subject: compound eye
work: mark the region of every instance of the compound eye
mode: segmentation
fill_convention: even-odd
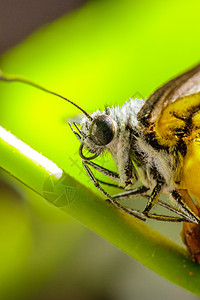
[[[90,136],[96,145],[104,146],[110,143],[114,137],[115,129],[114,125],[112,121],[108,116],[104,115],[100,116],[99,116],[93,120],[90,130]]]

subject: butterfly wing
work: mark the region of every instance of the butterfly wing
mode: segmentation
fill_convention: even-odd
[[[190,141],[200,137],[200,92],[196,93],[180,98],[172,102],[162,110],[153,125],[152,128],[156,135],[159,140],[160,144],[170,146],[174,146],[180,139],[184,140],[185,145]]]
[[[179,150],[183,157],[182,178],[182,188],[187,189],[196,199],[200,203],[200,191],[199,187],[200,169],[200,64],[185,73],[171,80],[152,94],[138,113],[138,119],[141,125],[146,127],[146,133],[153,131],[159,144],[168,147],[172,147],[171,149]]]
[[[200,91],[200,64],[168,82],[153,93],[147,100],[144,105],[139,112],[137,117],[140,124],[144,126],[148,126],[154,124],[159,116],[163,109],[173,102],[182,97],[196,93]]]
[[[172,149],[179,149],[183,157],[182,175],[182,181],[181,185],[183,189],[187,189],[195,198],[200,203],[199,175],[200,173],[200,65],[197,66],[169,82],[152,94],[140,111],[138,117],[141,124],[145,125],[148,131],[153,131],[160,145],[163,145]]]

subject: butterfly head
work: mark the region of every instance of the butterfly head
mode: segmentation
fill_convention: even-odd
[[[116,130],[115,124],[111,117],[104,112],[98,111],[92,114],[89,119],[87,116],[82,119],[81,124],[81,128],[80,130],[75,122],[74,125],[76,128],[76,132],[72,127],[70,123],[69,124],[73,132],[77,137],[80,140],[81,144],[79,151],[81,158],[85,160],[89,160],[93,159],[98,156],[105,151],[107,145],[111,143],[114,138]],[[84,148],[94,155],[86,156],[83,153],[83,148]]]

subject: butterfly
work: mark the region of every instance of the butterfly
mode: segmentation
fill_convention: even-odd
[[[17,81],[29,84],[46,92],[62,98],[78,108],[84,115],[81,121],[80,127],[75,123],[69,123],[71,129],[80,142],[79,153],[85,170],[93,183],[105,196],[111,203],[127,213],[141,220],[148,218],[164,221],[177,222],[184,222],[183,239],[195,259],[200,261],[200,240],[198,234],[193,232],[199,231],[200,226],[199,209],[195,204],[192,197],[199,203],[200,199],[200,170],[199,166],[200,158],[200,64],[168,82],[155,91],[146,101],[142,99],[130,99],[121,107],[115,106],[106,108],[102,111],[98,110],[90,114],[74,102],[58,94],[25,79],[12,77],[8,77],[1,73],[0,79],[6,81]],[[141,196],[148,200],[143,211],[128,208],[120,204],[120,200],[127,199]],[[110,153],[117,167],[117,172],[101,166],[92,160],[106,152]],[[151,212],[156,203],[177,214],[178,216],[162,215]],[[107,185],[120,188],[124,192],[111,196],[101,185]],[[94,176],[93,169],[112,179],[116,184],[99,180]],[[160,200],[161,194],[166,194],[169,199],[169,204]],[[134,188],[137,182],[141,183],[140,187]]]
[[[84,168],[94,184],[112,203],[121,209],[139,218],[146,217],[166,221],[184,221],[199,224],[199,218],[184,198],[182,190],[186,190],[193,195],[198,196],[198,186],[194,185],[192,176],[188,169],[192,160],[197,158],[192,148],[199,143],[200,129],[200,64],[192,69],[170,81],[153,93],[145,102],[141,99],[131,99],[121,107],[106,107],[104,111],[99,110],[89,115],[87,113],[81,122],[81,128],[80,130],[75,122],[76,131],[71,127],[74,133],[81,142],[79,153],[82,159]],[[100,183],[93,174],[91,167],[117,182],[118,186],[124,188],[124,192],[112,197],[103,189]],[[161,193],[167,194],[174,205],[173,210],[171,205],[167,208],[176,212],[180,217],[164,216],[150,213],[152,208],[157,202],[164,206],[164,204],[159,199]],[[130,198],[137,196],[144,196],[148,198],[147,205],[142,213],[122,207],[117,201]],[[114,172],[108,169],[101,167],[92,161],[106,151],[110,152],[117,166],[118,172]],[[143,184],[139,187],[134,189],[134,185],[138,180]],[[83,153],[85,148],[91,155],[87,156]],[[198,167],[194,176],[198,179]],[[192,158],[191,151],[193,152]]]

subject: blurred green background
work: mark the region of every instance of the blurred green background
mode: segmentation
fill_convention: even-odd
[[[161,2],[156,0],[146,1],[93,0],[40,29],[28,37],[21,43],[1,56],[0,66],[6,73],[19,74],[67,97],[90,112],[108,105],[122,104],[130,97],[146,97],[158,87],[169,79],[199,62],[200,43],[199,34],[199,17],[200,5],[199,1],[173,1]],[[145,268],[68,216],[2,172],[0,188],[1,193],[0,208],[0,299],[127,299],[160,299],[164,294],[164,299],[197,299],[195,296],[171,284]],[[1,106],[0,111],[0,124],[32,147],[60,165],[78,180],[97,192],[84,172],[78,154],[78,143],[66,124],[66,118],[77,116],[78,110],[64,101],[31,88],[15,83],[10,84],[0,83]],[[149,222],[151,226],[159,230],[176,242],[181,243],[179,235],[182,225]],[[114,167],[107,156],[102,163],[107,166]],[[1,31],[5,33],[1,25]]]

